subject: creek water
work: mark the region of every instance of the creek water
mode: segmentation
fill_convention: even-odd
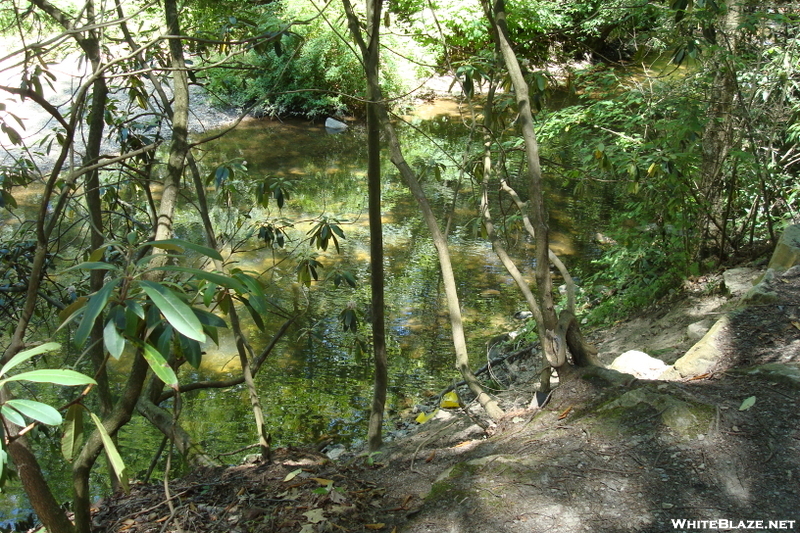
[[[288,309],[299,299],[305,311],[273,351],[256,380],[274,446],[312,443],[324,438],[354,446],[364,440],[372,389],[371,357],[357,349],[358,340],[369,341],[369,323],[363,323],[357,335],[343,331],[337,314],[349,304],[369,314],[369,237],[367,225],[366,140],[364,128],[355,122],[345,133],[329,135],[322,124],[293,121],[249,120],[221,139],[201,148],[201,166],[209,174],[220,164],[238,162],[247,166],[247,174],[235,173],[226,196],[210,188],[214,220],[223,235],[241,244],[242,252],[230,257],[239,267],[262,273],[268,296],[278,305]],[[386,280],[386,315],[390,369],[388,411],[394,414],[423,401],[458,378],[436,254],[417,206],[387,159],[384,163],[383,210]],[[451,212],[449,237],[473,368],[485,364],[487,339],[522,326],[512,315],[525,307],[516,288],[485,240],[472,231],[476,208],[472,198],[473,184],[456,169],[470,141],[454,102],[444,101],[419,107],[400,129],[408,160],[423,171],[425,191],[442,220]],[[211,389],[183,395],[181,418],[184,428],[212,455],[236,450],[257,441],[246,389],[236,387],[229,389]],[[295,265],[287,252],[254,244],[258,239],[245,240],[242,233],[252,224],[282,218],[294,225],[286,231],[292,239],[285,248],[303,247],[302,240],[320,215],[335,218],[345,233],[338,254],[332,245],[318,256],[321,280],[338,269],[354,271],[360,284],[354,289],[320,281],[302,289],[295,281]],[[549,195],[552,246],[570,264],[590,258],[595,252],[591,237],[595,230],[578,200],[552,183]],[[163,437],[137,416],[119,435],[119,445],[133,478],[144,478]],[[234,340],[223,334],[218,345],[206,345],[202,368],[182,373],[181,380],[223,379],[240,374]],[[284,207],[254,207],[254,199],[244,192],[266,175],[293,179],[294,189]],[[509,226],[506,234],[523,275],[533,281],[532,247],[523,233]],[[176,216],[176,236],[203,243],[200,225],[190,201]],[[265,316],[263,333],[252,322],[245,325],[256,353],[264,348],[285,318]],[[64,469],[55,439],[43,436],[54,453],[42,459],[46,470],[53,478]],[[26,509],[20,488],[14,486],[0,509]],[[102,464],[93,472],[93,483],[102,494],[107,477]],[[66,501],[70,495],[68,478],[54,482],[60,498]],[[221,462],[236,463],[245,452],[220,458]],[[393,431],[396,418],[386,421],[386,431]],[[163,454],[153,476],[163,471]]]

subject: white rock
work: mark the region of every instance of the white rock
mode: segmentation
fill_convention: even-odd
[[[654,358],[643,352],[635,350],[631,350],[622,354],[615,359],[609,367],[623,373],[631,374],[640,379],[657,379],[661,373],[667,369],[669,365],[658,359]]]
[[[332,118],[330,117],[326,118],[325,126],[326,130],[330,133],[339,133],[345,131],[348,127],[348,125],[342,122]]]

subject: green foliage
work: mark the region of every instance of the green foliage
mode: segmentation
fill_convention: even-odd
[[[542,66],[554,60],[567,62],[588,53],[604,60],[616,60],[629,55],[645,41],[652,40],[651,34],[659,34],[665,19],[664,11],[653,5],[631,4],[622,0],[610,1],[555,2],[540,0],[508,0],[506,4],[507,24],[518,55],[525,66]],[[389,9],[418,41],[434,51],[441,64],[446,56],[454,64],[474,57],[491,48],[487,21],[479,0],[439,2],[434,17],[428,9],[428,2],[421,0],[405,0],[391,3]]]
[[[648,307],[678,287],[687,274],[686,258],[680,254],[681,244],[673,242],[680,236],[659,235],[656,226],[619,231],[619,243],[607,247],[601,257],[593,261],[595,273],[586,279],[583,289],[594,304],[587,314],[589,321],[596,324],[625,317],[635,310]]]
[[[259,325],[263,326],[260,316],[267,312],[264,294],[260,283],[252,276],[236,268],[227,274],[177,265],[149,266],[155,256],[149,254],[137,260],[141,252],[149,248],[159,248],[171,254],[174,259],[186,259],[188,251],[204,257],[221,260],[219,253],[206,247],[177,239],[140,243],[111,243],[91,255],[89,259],[106,255],[109,249],[116,249],[126,259],[121,267],[102,262],[90,261],[77,265],[75,269],[90,269],[103,268],[116,276],[92,297],[80,299],[61,313],[63,327],[77,317],[81,318],[73,340],[79,349],[85,344],[92,323],[105,312],[104,345],[113,357],[119,358],[128,345],[140,350],[155,374],[167,385],[176,388],[178,381],[174,368],[184,360],[197,368],[202,358],[200,343],[205,342],[207,336],[216,342],[219,328],[225,327],[225,321],[203,308],[216,306],[223,311],[227,309],[230,294],[245,306]],[[145,277],[154,271],[169,273],[175,277],[166,282],[151,281]]]
[[[363,111],[363,104],[357,99],[365,97],[365,85],[359,56],[350,45],[350,37],[340,5],[336,3],[328,4],[323,16],[319,16],[315,5],[308,1],[297,2],[275,1],[249,31],[256,34],[287,27],[297,20],[304,22],[276,36],[267,47],[252,46],[242,51],[240,59],[244,68],[234,73],[229,70],[213,70],[208,73],[208,85],[213,92],[224,96],[228,103],[240,107],[256,104],[256,113],[272,115],[296,115],[312,119],[329,115],[341,115]],[[394,68],[399,56],[385,57],[383,88],[388,97],[402,90],[398,69]],[[240,19],[238,25],[244,25]]]
[[[20,352],[10,359],[0,370],[0,387],[8,387],[10,383],[26,382],[31,383],[47,383],[64,386],[75,386],[96,385],[96,380],[70,369],[44,369],[30,370],[15,374],[8,373],[30,360],[47,352],[58,350],[62,347],[58,343],[50,342]],[[36,423],[54,426],[60,425],[63,419],[61,413],[53,407],[45,403],[34,400],[9,398],[0,407],[0,413],[3,419],[3,428],[8,423],[14,424],[23,428],[28,425],[28,419]],[[7,464],[8,458],[6,450],[6,438],[0,439],[0,488],[8,478]],[[6,431],[1,431],[4,436]]]
[[[342,326],[344,332],[350,331],[354,333],[358,331],[359,323],[359,318],[355,302],[350,302],[341,312],[339,316],[339,320]]]

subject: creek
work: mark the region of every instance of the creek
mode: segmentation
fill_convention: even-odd
[[[359,340],[369,341],[369,323],[362,323],[358,335],[343,331],[337,315],[348,303],[365,312],[369,304],[369,237],[367,224],[366,143],[364,127],[354,122],[345,133],[328,134],[322,125],[296,121],[249,120],[218,141],[202,147],[201,165],[206,173],[213,173],[216,166],[234,161],[247,166],[247,174],[236,173],[226,196],[209,191],[215,206],[212,215],[221,232],[236,241],[247,226],[238,224],[235,215],[247,214],[247,223],[279,217],[291,222],[289,249],[303,239],[318,215],[335,218],[345,233],[338,254],[332,246],[319,254],[321,280],[338,268],[354,271],[359,283],[355,289],[321,281],[300,290],[288,253],[254,244],[256,239],[242,240],[244,252],[234,257],[238,267],[263,273],[268,296],[286,307],[293,291],[307,304],[306,311],[277,346],[256,379],[273,446],[306,444],[324,439],[355,446],[365,439],[372,388],[371,355],[357,349]],[[423,401],[457,379],[449,324],[435,251],[416,204],[387,157],[384,163],[383,212],[385,246],[387,337],[390,367],[388,413],[395,414]],[[454,102],[445,100],[418,107],[401,130],[406,156],[411,164],[429,171],[423,182],[434,209],[441,215],[453,210],[449,238],[473,367],[480,367],[486,362],[486,343],[492,336],[521,327],[512,314],[525,308],[520,295],[486,241],[469,230],[477,209],[471,202],[472,185],[467,176],[460,176],[456,166],[470,139]],[[211,389],[184,395],[181,416],[183,427],[212,455],[232,451],[257,441],[246,389],[242,386],[229,389]],[[597,251],[592,239],[597,218],[586,216],[585,199],[573,199],[571,191],[551,182],[549,196],[552,247],[571,265],[589,260]],[[138,415],[119,435],[119,445],[132,478],[144,478],[163,437]],[[223,379],[240,374],[233,338],[223,334],[219,346],[207,344],[201,368],[181,373],[180,380]],[[283,209],[254,207],[254,199],[242,192],[267,175],[293,179],[294,189]],[[176,236],[195,242],[205,242],[191,201],[176,216]],[[513,252],[526,279],[533,282],[532,245],[521,232],[508,236],[516,245]],[[265,332],[259,331],[252,322],[245,325],[256,353],[264,347],[285,318],[264,316]],[[42,460],[47,474],[54,478],[64,469],[55,439],[43,437],[54,452]],[[14,486],[0,509],[26,509],[20,488]],[[107,476],[102,460],[91,475],[98,494],[105,492]],[[60,500],[69,499],[69,479],[54,482]],[[244,453],[221,457],[221,462],[236,463]],[[385,430],[394,431],[396,418],[387,418]],[[154,475],[163,472],[164,453]],[[180,467],[169,475],[180,475]]]

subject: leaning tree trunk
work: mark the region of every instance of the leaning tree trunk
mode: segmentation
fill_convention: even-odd
[[[530,102],[528,85],[525,81],[517,58],[509,41],[504,0],[497,0],[491,10],[485,1],[484,7],[493,25],[493,33],[512,82],[524,141],[529,185],[529,204],[533,221],[526,216],[526,227],[533,235],[536,245],[536,306],[528,304],[537,319],[537,326],[543,353],[551,367],[557,370],[560,380],[572,373],[573,366],[583,366],[596,363],[594,350],[584,343],[574,313],[574,298],[570,298],[571,308],[562,311],[561,316],[557,316],[553,302],[552,283],[549,267],[551,260],[563,272],[567,272],[563,265],[549,248],[547,213],[545,209],[539,153]],[[517,200],[516,194],[505,182],[502,187]],[[549,371],[542,383],[543,388],[549,388]],[[567,357],[567,348],[573,356],[572,365]],[[569,280],[570,289],[574,290],[568,273],[564,278]],[[489,216],[486,208],[484,216]]]
[[[439,226],[432,209],[413,171],[405,159],[395,130],[389,119],[389,115],[385,105],[382,101],[379,81],[375,73],[367,71],[367,77],[376,106],[377,117],[389,142],[390,158],[411,191],[422,212],[423,218],[430,232],[438,256],[451,324],[451,330],[456,356],[456,367],[461,373],[466,383],[488,415],[494,420],[500,419],[504,413],[495,400],[482,389],[470,366],[458,294],[447,241]],[[358,19],[349,0],[342,0],[347,14],[350,30],[362,53],[362,57],[367,57],[367,46],[362,37]]]
[[[172,109],[172,137],[167,167],[167,174],[164,181],[159,212],[157,217],[155,235],[156,240],[171,238],[173,230],[173,219],[181,180],[189,147],[188,142],[188,113],[189,109],[188,78],[183,52],[177,4],[175,0],[165,0],[164,5],[167,27],[170,36],[169,46],[173,71],[173,85],[174,99]],[[161,266],[166,260],[166,250],[154,249],[153,254],[165,256],[151,261],[151,267]]]
[[[543,350],[548,360],[552,363],[557,363],[556,353],[545,339],[555,331],[557,321],[552,292],[552,281],[549,269],[549,232],[542,188],[542,175],[538,150],[538,143],[535,132],[529,94],[529,88],[524,78],[517,58],[509,42],[504,0],[497,0],[494,5],[493,17],[494,33],[497,39],[499,48],[513,85],[524,142],[529,186],[529,201],[535,236],[536,250],[535,254],[536,268],[537,296],[541,309],[541,321],[537,323]]]

